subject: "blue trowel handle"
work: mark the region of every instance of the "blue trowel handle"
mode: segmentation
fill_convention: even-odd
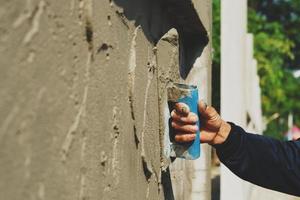
[[[178,102],[181,102],[187,104],[189,107],[191,112],[195,113],[198,117],[199,116],[198,107],[198,90],[192,90],[191,93],[191,95],[178,99]],[[200,131],[198,130],[196,134],[195,140],[189,144],[186,145],[190,145],[187,150],[188,152],[187,156],[184,157],[184,158],[193,160],[199,158],[200,154]],[[200,124],[198,120],[197,125],[199,128],[200,130]]]
[[[174,86],[169,92],[173,92],[176,93],[178,89],[178,91],[183,91],[177,99],[173,99],[168,102],[170,111],[172,111],[174,108],[175,103],[180,102],[187,104],[189,107],[191,112],[195,113],[198,117],[199,116],[198,107],[198,90],[196,86],[192,86],[183,84],[176,84],[174,90]],[[176,152],[175,153],[176,157],[192,160],[199,158],[200,154],[200,131],[197,131],[196,136],[194,141],[189,143],[178,143],[174,141],[174,135],[171,130],[170,134],[170,138],[173,143],[172,149]],[[200,130],[200,123],[198,120],[197,125]]]

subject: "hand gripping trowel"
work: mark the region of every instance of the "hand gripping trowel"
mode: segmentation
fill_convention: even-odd
[[[169,119],[169,128],[168,133],[165,133],[164,150],[165,156],[170,157],[175,157],[187,159],[192,160],[199,158],[200,154],[200,131],[197,131],[195,141],[188,143],[177,143],[174,139],[174,134],[172,130],[171,123],[171,119]],[[198,109],[198,91],[197,86],[183,84],[175,83],[171,83],[167,88],[167,99],[168,103],[169,113],[173,110],[176,103],[180,102],[184,103],[188,105],[191,111],[199,116]],[[200,124],[198,120],[197,125],[200,128]]]

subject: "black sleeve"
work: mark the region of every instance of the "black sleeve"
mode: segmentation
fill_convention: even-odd
[[[246,133],[242,128],[231,123],[231,131],[226,141],[220,145],[215,145],[216,150],[221,162],[231,170],[235,174],[241,178],[252,183],[266,188],[293,195],[300,196],[300,141],[290,141],[284,142],[263,136],[259,135]]]

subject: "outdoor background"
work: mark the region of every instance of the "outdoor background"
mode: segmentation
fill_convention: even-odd
[[[300,1],[288,0],[248,0],[248,32],[254,34],[254,56],[257,61],[257,68],[260,79],[262,106],[264,119],[266,123],[264,134],[275,138],[282,139],[284,135],[288,130],[288,121],[289,115],[293,115],[293,125],[300,126],[300,79],[300,33],[299,29],[300,25]],[[220,0],[213,0],[213,46],[214,50],[213,55],[213,72],[214,76],[213,87],[213,103],[219,110],[220,106],[220,92],[220,80],[216,74],[220,74],[220,33]]]

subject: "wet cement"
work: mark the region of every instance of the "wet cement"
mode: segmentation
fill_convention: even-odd
[[[161,113],[166,86],[171,81],[178,81],[186,75],[190,69],[184,70],[183,77],[179,69],[181,53],[191,64],[196,57],[201,55],[201,51],[194,51],[192,58],[186,57],[184,51],[179,49],[178,44],[184,42],[185,35],[195,34],[202,35],[197,41],[196,45],[204,47],[207,43],[207,34],[191,3],[184,4],[187,10],[174,6],[172,1],[71,0],[64,2],[56,0],[12,0],[8,1],[0,0],[0,163],[0,199],[78,199],[82,200],[93,199],[167,199],[173,197],[170,173],[162,171],[169,161],[162,155],[164,130]],[[168,32],[174,23],[164,8],[170,8],[171,12],[182,12],[183,17],[189,10],[194,16],[187,16],[195,20],[198,28],[189,27],[182,22],[178,24],[180,32]],[[182,48],[186,49],[190,44],[189,40]]]

